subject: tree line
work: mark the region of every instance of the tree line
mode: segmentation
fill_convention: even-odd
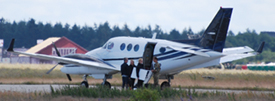
[[[88,26],[86,25],[81,27],[75,24],[73,25],[57,23],[53,25],[54,24],[48,23],[44,24],[41,22],[36,22],[34,18],[27,21],[10,22],[1,17],[0,22],[0,39],[4,39],[5,43],[3,48],[7,48],[11,39],[14,38],[16,39],[15,47],[22,47],[29,48],[36,45],[36,39],[46,39],[50,37],[60,37],[64,36],[68,38],[88,50],[90,50],[102,46],[107,40],[113,37],[120,36],[144,37],[148,38],[152,37],[153,33],[157,33],[157,38],[160,39],[175,40],[184,39],[188,39],[188,35],[202,35],[205,29],[198,32],[193,32],[191,28],[185,28],[181,31],[176,30],[178,29],[173,29],[169,32],[164,32],[157,24],[153,30],[149,24],[145,29],[138,26],[133,30],[129,29],[126,23],[121,29],[117,26],[110,26],[108,22],[101,24],[94,24],[94,26]],[[274,61],[273,56],[275,56],[274,52],[275,50],[275,38],[270,36],[266,34],[258,33],[254,30],[247,29],[245,32],[240,32],[237,34],[235,34],[231,31],[228,32],[228,34],[225,47],[249,46],[254,49],[257,49],[259,45],[262,41],[266,41],[266,45],[262,54],[255,57],[248,58],[241,60],[235,62],[239,63],[256,62],[262,62],[260,61],[270,62]]]

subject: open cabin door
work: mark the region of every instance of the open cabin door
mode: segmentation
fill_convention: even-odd
[[[148,42],[145,47],[145,49],[143,55],[143,60],[144,68],[148,70],[152,67],[153,55],[154,57],[153,53],[154,55],[154,50],[156,43]]]
[[[154,55],[154,50],[156,43],[148,42],[145,47],[145,49],[143,55],[143,61],[144,67],[147,71],[148,70],[145,77],[144,84],[147,84],[148,83],[152,76],[152,72],[150,71],[152,68],[152,63]]]

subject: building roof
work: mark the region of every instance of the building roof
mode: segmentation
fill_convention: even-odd
[[[63,39],[64,39],[68,41],[79,48],[79,49],[83,50],[87,52],[87,50],[81,46],[80,46],[74,42],[63,36],[63,37],[60,38]],[[57,40],[56,42],[57,42],[61,40]]]
[[[51,44],[53,43],[51,42],[55,42],[61,38],[59,37],[51,37],[47,39],[39,44],[36,45],[32,47],[28,50],[25,52],[30,53],[36,53],[41,50],[50,45]],[[21,56],[26,56],[24,55],[18,55]]]
[[[50,45],[54,42],[58,41],[60,38],[61,37],[52,37],[50,38],[49,38],[39,44],[36,45],[32,47],[28,50],[25,52],[30,53],[36,53],[41,50]]]
[[[59,42],[59,46],[63,41],[68,41],[65,43],[69,43],[81,50],[78,51],[78,53],[81,52],[79,53],[83,52],[86,53],[87,51],[87,50],[75,43],[67,38],[63,36],[64,37],[51,37],[47,39],[39,44],[36,45],[32,47],[28,50],[25,52],[30,53],[36,53],[43,54],[47,54],[50,55],[51,53],[50,51],[50,54],[47,53],[47,51],[50,47],[50,49],[54,46],[50,45],[54,42],[57,46],[58,48],[58,44]],[[24,55],[18,55],[21,56],[26,56]]]

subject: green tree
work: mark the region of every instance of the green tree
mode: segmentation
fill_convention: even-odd
[[[182,39],[180,33],[175,29],[174,29],[170,32],[169,39],[173,40],[178,39]]]

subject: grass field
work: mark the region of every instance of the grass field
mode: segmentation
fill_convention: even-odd
[[[239,70],[231,70],[209,69],[196,69],[184,71],[179,74],[175,75],[175,78],[171,82],[172,87],[179,87],[177,86],[185,87],[208,88],[216,88],[237,89],[249,89],[262,90],[260,89],[267,90],[265,89],[274,90],[275,88],[275,71],[261,71]],[[68,81],[66,75],[60,71],[61,66],[56,67],[50,74],[46,74],[47,71],[55,65],[43,64],[44,65],[33,64],[0,64],[0,83],[5,84],[79,84],[82,80],[82,75],[72,75],[72,81]],[[113,79],[107,80],[113,85],[121,85],[121,78],[120,73],[113,75]],[[99,79],[93,79],[92,77],[88,77],[89,84],[99,84],[103,81]],[[215,80],[202,78],[205,76],[210,76],[215,78]],[[150,84],[154,81],[150,80]],[[160,84],[163,80],[160,80]]]
[[[171,90],[165,91],[159,94],[167,94],[171,97],[160,97],[162,101],[169,100],[183,100],[185,101],[190,100],[190,95],[191,95],[193,101],[209,101],[232,100],[232,101],[239,100],[268,100],[273,101],[275,94],[256,94],[249,92],[249,90],[275,90],[275,71],[260,71],[238,70],[201,69],[199,69],[184,71],[177,75],[175,77],[171,82],[172,87],[195,88],[236,89],[248,90],[247,93],[233,94],[235,93],[218,93],[220,92],[213,93],[209,92],[203,93],[193,93],[191,94],[185,92],[187,91],[180,92]],[[79,84],[82,80],[82,75],[71,75],[73,81],[68,81],[66,75],[60,71],[61,66],[59,66],[49,74],[45,74],[54,65],[47,65],[15,64],[0,64],[0,83],[5,84]],[[25,93],[5,91],[0,92],[0,101],[9,100],[14,100],[29,101],[33,100],[48,101],[48,100],[55,101],[65,100],[72,101],[93,101],[120,100],[130,100],[135,95],[128,96],[124,96],[125,92],[118,92],[115,94],[122,94],[122,95],[110,97],[99,97],[79,96],[67,94],[60,93],[47,93],[43,92]],[[113,85],[121,85],[121,78],[120,74],[114,74],[113,79],[107,80]],[[102,80],[93,79],[92,77],[88,77],[89,84],[100,84]],[[205,76],[210,76],[215,78],[214,80],[202,78]],[[91,92],[89,91],[85,91],[86,89],[79,91],[86,92]],[[68,89],[74,93],[76,91]],[[69,92],[63,89],[65,92]],[[112,90],[107,92],[113,92]],[[105,91],[103,90],[97,90],[100,91]],[[160,80],[161,82],[165,80]],[[152,83],[152,79],[150,82]]]

